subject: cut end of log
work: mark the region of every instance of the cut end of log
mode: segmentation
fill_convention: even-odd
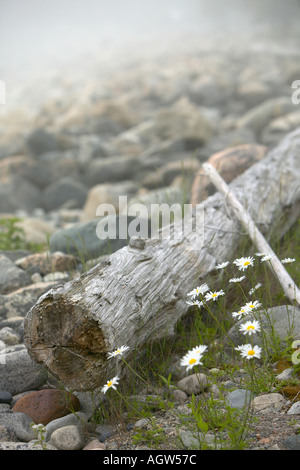
[[[78,305],[71,305],[70,299],[66,300],[61,295],[57,301],[55,293],[52,289],[38,301],[25,318],[25,328],[26,334],[24,340],[30,355],[35,362],[42,364],[56,377],[70,388],[78,390],[93,390],[99,387],[103,381],[107,380],[105,373],[109,365],[106,345],[103,334],[98,322],[89,318],[88,320]]]

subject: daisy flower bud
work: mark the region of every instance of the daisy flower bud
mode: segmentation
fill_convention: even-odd
[[[231,283],[236,283],[240,282],[246,278],[246,276],[243,276],[239,278],[233,278],[228,281]]]
[[[228,266],[229,265],[229,261],[225,261],[227,262],[224,262],[216,266],[216,269],[222,269]]]

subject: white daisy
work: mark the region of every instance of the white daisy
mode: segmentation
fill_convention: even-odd
[[[248,310],[248,312],[254,309],[256,309],[263,305],[258,301],[257,300],[253,302],[251,301],[247,303],[246,304],[246,305],[242,307],[243,309]]]
[[[228,281],[232,283],[236,283],[240,282],[246,278],[246,276],[243,276],[239,278],[233,278]]]
[[[258,289],[263,285],[260,283],[259,283],[257,284],[249,291],[249,295],[251,295]]]
[[[234,263],[239,269],[243,271],[249,267],[250,265],[253,266],[254,262],[254,258],[252,257],[243,257],[238,259],[237,259],[233,261],[233,265]]]
[[[241,353],[241,355],[249,360],[254,357],[260,358],[262,349],[258,346],[257,345],[253,346],[251,344],[247,344],[245,345],[239,346],[236,348],[235,349]]]
[[[225,262],[224,262],[216,266],[216,269],[222,269],[228,266],[229,265],[229,261]]]
[[[258,252],[257,251],[256,256],[261,257],[265,256],[265,254],[263,253]]]
[[[293,258],[286,258],[282,260],[281,261],[282,264],[287,264],[295,262],[296,260],[295,258],[291,259]]]
[[[215,292],[210,292],[206,294],[205,299],[207,301],[211,300],[216,301],[219,296],[221,295],[225,295],[224,291],[222,289],[221,291]]]
[[[262,262],[269,261],[272,259],[273,255],[266,255],[262,257],[260,261]]]
[[[114,378],[110,380],[102,387],[101,391],[105,394],[109,388],[111,388],[116,389],[116,385],[120,382],[118,382],[120,377],[116,376]]]
[[[201,361],[203,354],[202,354],[204,351],[204,347],[206,350],[206,346],[197,346],[187,353],[182,359],[180,365],[186,367],[186,370],[191,370],[194,366],[203,364],[201,362]]]
[[[202,285],[194,289],[189,293],[186,295],[193,297],[191,298],[195,298],[198,295],[202,295],[209,291],[209,288],[207,284],[202,284]]]
[[[258,321],[254,320],[252,321],[248,321],[240,326],[239,330],[245,334],[249,334],[250,335],[259,331],[260,331],[260,325]]]
[[[205,304],[201,301],[197,300],[192,300],[194,301],[187,301],[187,304],[191,306],[197,306],[199,308],[203,306]]]
[[[243,316],[248,314],[250,310],[247,308],[243,307],[237,312],[233,312],[232,315],[234,317],[238,317],[238,319],[242,318]]]
[[[108,353],[108,358],[111,358],[116,356],[121,355],[127,350],[129,349],[129,347],[124,345],[112,352]]]
[[[201,355],[203,355],[203,353],[207,350],[207,346],[205,345],[201,345],[194,347],[191,351],[194,353]]]

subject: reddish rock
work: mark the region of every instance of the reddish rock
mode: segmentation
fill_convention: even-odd
[[[228,184],[254,164],[266,156],[267,152],[267,147],[261,145],[251,144],[245,144],[228,148],[211,156],[206,162],[209,163],[216,169],[225,181]],[[201,168],[196,175],[191,190],[191,204],[194,206],[207,198],[217,191],[205,172],[201,166]]]
[[[105,444],[101,443],[99,440],[95,439],[88,443],[83,449],[84,450],[106,450],[106,448]]]
[[[53,272],[58,271],[62,272],[75,270],[77,266],[77,261],[72,255],[68,255],[60,252],[51,253],[48,252],[36,253],[28,255],[16,261],[15,264],[20,268],[24,270],[30,270],[37,267],[41,275],[45,275]]]
[[[13,408],[12,412],[21,412],[25,413],[31,417],[35,424],[47,424],[51,421],[71,413],[71,412],[80,410],[80,404],[78,398],[72,394],[61,390],[49,389],[31,392],[21,397],[16,403]]]

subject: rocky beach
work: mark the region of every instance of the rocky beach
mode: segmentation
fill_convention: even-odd
[[[253,152],[259,148],[261,158],[277,146],[286,135],[300,128],[300,104],[295,104],[292,85],[300,76],[299,35],[287,34],[279,40],[271,29],[259,35],[247,33],[229,37],[220,34],[207,38],[193,34],[150,44],[146,41],[138,47],[102,45],[100,53],[41,70],[31,70],[19,84],[13,80],[7,84],[7,103],[0,106],[0,430],[0,450],[42,450],[31,423],[45,425],[47,450],[142,450],[148,447],[134,442],[133,434],[150,426],[150,417],[131,422],[121,429],[113,423],[97,424],[91,419],[97,407],[97,398],[92,393],[66,389],[42,365],[34,362],[24,345],[24,318],[39,298],[53,287],[80,276],[104,257],[126,245],[128,240],[100,240],[96,233],[97,207],[107,203],[115,208],[118,218],[125,214],[119,196],[127,196],[128,207],[134,204],[190,203],[194,179],[202,164],[218,153],[242,146]],[[179,434],[183,450],[196,446],[194,438],[178,421],[175,411],[189,415],[188,402],[192,394],[218,393],[216,375],[228,401],[236,409],[242,408],[249,397],[242,385],[243,369],[233,379],[211,368],[202,377],[202,389],[198,389],[200,380],[177,367],[179,361],[175,356],[172,370],[177,389],[173,390],[173,408],[164,412],[153,404],[153,415],[166,436],[171,449],[177,448],[172,439]],[[300,401],[274,391],[250,398],[257,421],[250,434],[249,449],[276,450],[300,450]],[[141,389],[136,397],[146,401],[165,394],[162,389]],[[279,380],[287,380],[289,368],[277,373]],[[234,179],[234,160],[229,169],[229,178]],[[284,313],[275,307],[274,314],[283,319]],[[295,327],[300,338],[300,322]],[[3,247],[10,237],[11,246]]]

